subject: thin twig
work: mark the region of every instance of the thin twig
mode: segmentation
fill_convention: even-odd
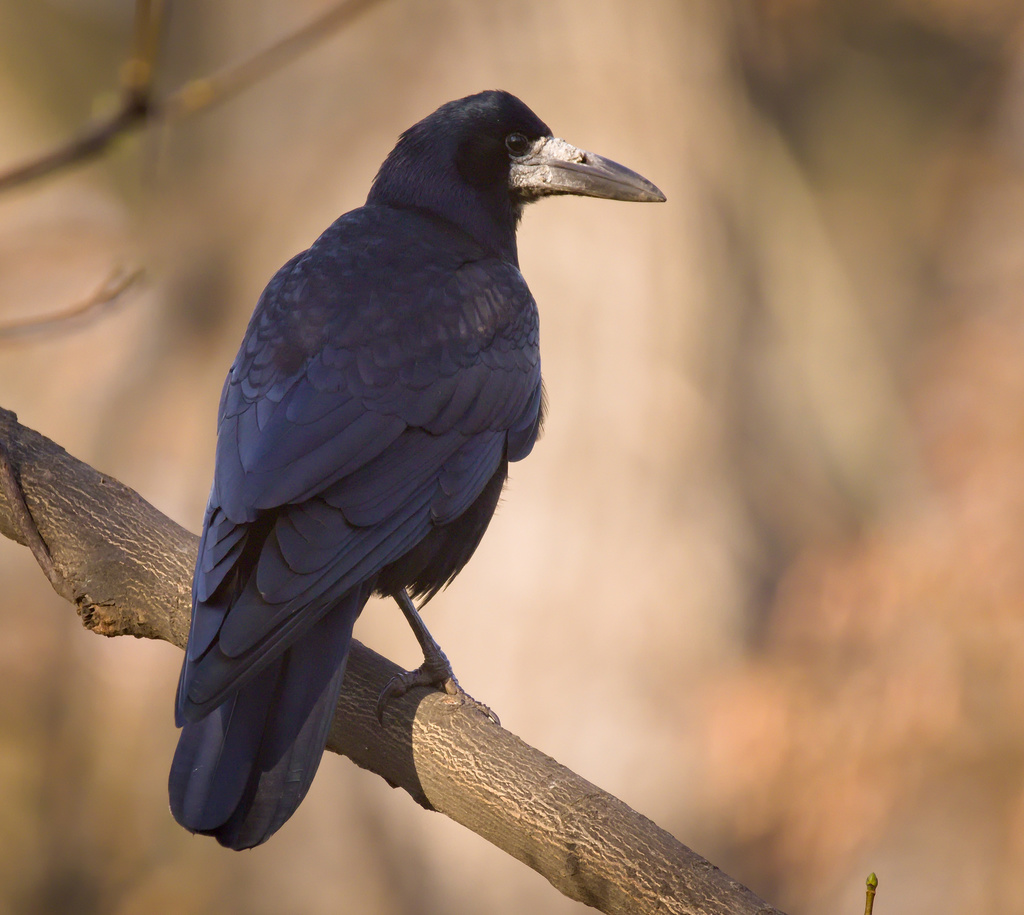
[[[38,335],[58,333],[68,328],[74,320],[97,315],[106,306],[112,305],[121,295],[142,277],[143,271],[140,267],[129,270],[118,268],[87,298],[62,311],[48,315],[0,324],[0,344],[17,342],[25,338]]]
[[[37,157],[13,167],[0,175],[0,192],[28,183],[71,165],[84,163],[95,158],[105,151],[115,139],[137,126],[147,116],[147,106],[143,97],[133,95],[123,99],[120,108],[107,119],[91,124],[78,136]]]
[[[131,55],[121,68],[120,77],[122,87],[126,90],[132,90],[149,95],[155,71],[155,64],[164,22],[164,0],[136,0]]]
[[[874,900],[878,884],[877,877],[873,871],[866,880],[866,892],[865,915],[872,915]]]
[[[156,106],[158,117],[175,121],[231,98],[299,58],[309,49],[380,2],[380,0],[346,0],[330,8],[320,16],[289,35],[247,58],[208,76],[194,79],[169,95]]]
[[[132,53],[121,68],[122,98],[119,108],[111,115],[90,125],[79,135],[49,151],[0,173],[0,193],[40,178],[66,167],[88,161],[103,153],[117,138],[144,125],[179,120],[236,95],[290,63],[315,44],[375,5],[381,0],[348,0],[335,4],[319,17],[286,37],[243,60],[209,76],[191,80],[162,99],[153,99],[152,92],[155,54],[159,39],[162,3],[139,0],[136,10]]]
[[[151,114],[151,95],[156,53],[163,21],[161,0],[137,0],[133,28],[132,48],[129,56],[120,69],[122,94],[118,108],[109,115],[88,125],[81,134],[45,153],[0,173],[0,192],[25,184],[68,166],[89,161],[99,156],[119,137],[144,122]]]

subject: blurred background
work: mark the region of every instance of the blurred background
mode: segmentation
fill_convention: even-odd
[[[125,138],[103,159],[0,196],[0,324],[51,313],[88,296],[115,267],[143,266],[147,279],[99,316],[51,336],[0,343],[0,404],[98,469],[116,476],[190,530],[198,531],[211,475],[219,389],[258,294],[277,267],[362,199],[400,131],[449,99],[497,86],[520,95],[560,136],[647,174],[669,197],[657,208],[562,198],[529,209],[520,232],[520,264],[540,304],[549,411],[544,440],[514,472],[501,508],[473,562],[430,607],[429,622],[468,690],[498,711],[505,726],[650,817],[771,902],[794,914],[862,912],[865,875],[879,873],[878,912],[1024,912],[1024,3],[1014,0],[516,0],[387,0],[298,61],[229,102],[174,125]],[[167,812],[166,775],[176,739],[171,706],[181,654],[168,645],[92,636],[52,592],[25,548],[0,541],[0,911],[17,913],[583,912],[531,870],[331,753],[299,812],[267,846],[239,855],[178,829]],[[40,153],[110,106],[132,30],[129,0],[0,0],[0,168]],[[310,20],[326,3],[176,0],[162,36],[157,82],[163,91],[248,55]],[[356,636],[408,667],[418,663],[415,643],[394,606],[369,604]]]

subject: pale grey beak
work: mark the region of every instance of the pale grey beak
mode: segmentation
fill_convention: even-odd
[[[632,170],[595,154],[577,148],[559,138],[547,137],[536,141],[531,149],[521,157],[514,159],[510,169],[509,187],[526,199],[558,194],[567,194],[637,202],[664,202],[667,198],[653,183]]]

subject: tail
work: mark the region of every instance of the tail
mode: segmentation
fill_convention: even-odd
[[[186,830],[213,836],[223,845],[236,850],[257,846],[273,835],[296,810],[309,788],[323,753],[342,683],[354,623],[367,596],[363,588],[357,588],[225,702],[202,719],[184,724],[168,778],[172,815]]]

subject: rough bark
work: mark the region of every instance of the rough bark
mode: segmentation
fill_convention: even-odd
[[[543,874],[561,893],[610,913],[685,913],[689,915],[777,913],[772,907],[642,815],[501,728],[478,709],[442,693],[419,689],[390,705],[382,728],[374,716],[375,700],[398,666],[355,641],[328,746],[409,793],[422,806],[442,812]],[[0,408],[0,439],[33,520],[65,586],[57,590],[74,602],[85,626],[97,633],[162,639],[183,648],[188,638],[191,578],[198,538],[166,517],[129,488],[72,457],[49,439],[19,424],[15,415]],[[0,533],[23,544],[27,540],[13,507],[0,486]]]

